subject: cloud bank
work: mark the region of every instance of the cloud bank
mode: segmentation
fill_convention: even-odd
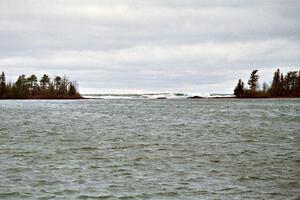
[[[157,0],[52,0],[26,0],[22,1],[14,0],[0,0],[0,67],[12,80],[22,73],[28,74],[35,73],[39,75],[47,73],[53,76],[57,74],[65,74],[78,81],[82,93],[174,92],[197,93],[209,93],[214,92],[231,93],[238,78],[246,80],[252,69],[259,69],[261,76],[261,81],[270,80],[274,70],[279,67],[283,71],[299,69],[300,59],[300,2],[296,0],[283,1],[228,1],[170,0],[161,1]]]

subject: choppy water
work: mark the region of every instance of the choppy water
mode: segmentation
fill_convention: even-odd
[[[52,101],[44,100],[22,101],[0,101],[0,199],[294,199],[300,196],[300,99],[268,99],[262,100],[203,99],[199,100],[100,100]]]

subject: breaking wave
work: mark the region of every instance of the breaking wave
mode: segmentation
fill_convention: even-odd
[[[233,97],[233,95],[231,94],[194,94],[174,93],[154,93],[152,94],[87,94],[83,95],[84,98],[95,99],[178,99],[197,98],[216,98]]]

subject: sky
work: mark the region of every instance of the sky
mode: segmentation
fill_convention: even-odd
[[[72,80],[76,80],[81,93],[138,93],[161,92],[179,92],[192,94],[231,93],[238,79],[242,78],[246,83],[252,69],[258,69],[261,83],[271,81],[274,71],[279,67],[283,72],[300,69],[300,0],[253,0],[249,1],[235,0],[101,0],[0,0],[0,71],[5,71],[9,81],[15,81],[20,74],[35,74],[40,76],[46,73],[52,77],[56,75],[66,75]]]

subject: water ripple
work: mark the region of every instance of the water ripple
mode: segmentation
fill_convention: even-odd
[[[300,99],[237,100],[233,99],[175,100],[117,100],[39,101],[0,101],[0,199],[188,199],[295,199],[300,196],[299,156],[300,152],[299,123]]]

